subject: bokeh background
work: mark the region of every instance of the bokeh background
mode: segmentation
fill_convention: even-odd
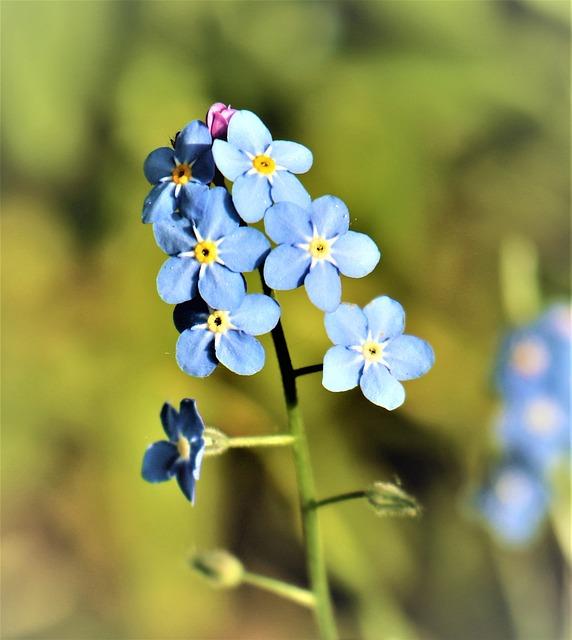
[[[408,384],[406,405],[391,414],[368,403],[358,391],[330,395],[315,374],[299,380],[319,491],[324,496],[396,478],[423,503],[421,519],[378,519],[359,501],[328,508],[321,515],[338,619],[345,638],[543,640],[565,637],[567,593],[566,531],[547,522],[527,547],[512,550],[495,539],[467,505],[494,450],[491,424],[498,402],[490,382],[498,341],[508,323],[499,276],[499,253],[505,239],[516,235],[537,248],[543,304],[569,296],[569,3],[549,0],[464,1],[188,2],[2,2],[2,260],[3,264],[2,633],[4,638],[165,640],[313,638],[311,614],[251,587],[215,592],[188,569],[187,558],[194,549],[229,548],[252,570],[304,585],[305,573],[292,465],[288,450],[236,452],[205,460],[195,508],[190,507],[172,483],[154,487],[139,479],[144,448],[162,435],[157,415],[163,402],[195,397],[207,422],[235,435],[274,433],[284,427],[285,418],[271,342],[266,335],[267,366],[257,377],[241,378],[220,369],[208,380],[190,379],[176,366],[171,309],[156,295],[155,275],[164,258],[139,215],[148,186],[141,171],[144,157],[217,100],[258,112],[277,138],[299,140],[312,149],[316,163],[303,182],[314,196],[333,192],[349,204],[354,227],[374,236],[385,257],[369,278],[344,282],[344,299],[363,304],[382,292],[400,300],[408,311],[408,330],[432,342],[438,359],[430,375]],[[319,362],[328,344],[320,314],[299,290],[278,296],[296,367]],[[566,506],[566,491],[561,487],[559,510]]]

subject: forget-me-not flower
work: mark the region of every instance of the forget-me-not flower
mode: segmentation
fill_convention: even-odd
[[[343,303],[333,312],[325,315],[325,325],[328,336],[336,346],[329,349],[325,356],[323,366],[323,386],[330,391],[344,391],[354,388],[359,384],[366,398],[375,404],[390,410],[397,408],[405,401],[405,391],[400,382],[420,377],[430,369],[434,362],[434,354],[430,345],[422,339],[409,335],[403,335],[405,316],[402,305],[385,295],[377,298],[361,309],[357,305]]]
[[[267,257],[264,267],[264,278],[269,287],[279,290],[290,290],[304,284],[311,302],[323,311],[334,311],[341,302],[341,290],[340,273],[349,277],[358,278],[369,274],[379,262],[380,253],[376,245],[367,235],[349,230],[349,213],[345,204],[338,198],[327,195],[316,199],[306,208],[302,208],[293,203],[281,202],[270,207],[265,216],[265,227],[267,235],[278,245]]]
[[[183,399],[180,404],[179,413],[168,402],[163,405],[160,416],[163,427],[168,439],[156,442],[148,447],[144,455],[142,470],[142,475],[145,480],[155,483],[169,480],[175,476],[182,491],[189,501],[194,502],[195,490],[195,482],[199,479],[201,464],[204,452],[205,444],[203,437],[204,423],[197,409],[195,400],[189,399]]]
[[[204,301],[198,298],[175,307],[174,314],[174,321],[177,328],[181,333],[177,342],[176,353],[177,361],[182,370],[192,376],[205,377],[212,373],[219,362],[235,373],[242,375],[253,375],[263,368],[265,360],[264,348],[254,336],[270,332],[276,325],[280,316],[280,307],[271,297],[260,294],[247,294],[239,305],[221,309],[210,308]]]
[[[244,278],[240,273],[251,271],[261,264],[271,245],[262,232],[250,227],[241,227],[228,192],[223,187],[214,187],[201,196],[190,210],[195,217],[173,216],[171,220],[158,222],[154,226],[155,238],[161,249],[171,256],[162,266],[157,279],[158,292],[163,300],[172,304],[180,303],[194,298],[198,292],[209,305],[216,308],[235,308],[244,297],[246,291]]]
[[[199,120],[194,120],[188,124],[179,132],[174,143],[174,148],[162,147],[152,151],[144,162],[144,173],[149,182],[154,185],[144,202],[143,211],[143,222],[152,223],[169,218],[184,202],[191,202],[200,193],[205,190],[214,177],[215,168],[212,153],[212,137],[207,126]]]
[[[294,174],[306,173],[312,165],[313,159],[311,152],[301,144],[288,141],[273,141],[270,132],[258,116],[249,111],[243,110],[234,113],[228,125],[227,141],[216,139],[213,145],[213,154],[217,167],[224,176],[233,182],[232,197],[238,213],[247,222],[259,221],[273,202],[290,201],[305,206],[309,204],[310,197]]]

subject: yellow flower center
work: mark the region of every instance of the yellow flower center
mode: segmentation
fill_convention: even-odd
[[[229,315],[227,311],[217,310],[210,314],[207,320],[207,325],[209,330],[214,333],[218,333],[223,334],[229,329],[231,325]]]
[[[362,353],[366,361],[373,362],[380,362],[383,358],[384,345],[374,341],[366,341],[362,346]]]
[[[198,262],[202,264],[208,264],[216,260],[217,256],[217,248],[215,243],[209,240],[205,240],[200,242],[195,246],[194,251],[195,257]]]
[[[273,174],[276,168],[276,163],[272,157],[262,154],[261,154],[254,157],[252,161],[253,168],[258,172],[264,175],[268,175]]]
[[[182,435],[180,435],[177,444],[177,449],[181,458],[184,460],[189,460],[191,452],[191,445],[188,439]]]
[[[549,356],[545,347],[540,341],[533,339],[527,339],[517,344],[512,351],[511,360],[511,364],[518,373],[524,376],[534,376],[543,372],[549,364]]]
[[[311,255],[314,259],[324,259],[329,256],[331,251],[330,244],[325,238],[321,237],[315,237],[310,243],[309,247],[309,251]]]
[[[192,176],[191,167],[187,164],[183,163],[176,166],[172,172],[172,179],[175,184],[185,185],[189,182]]]

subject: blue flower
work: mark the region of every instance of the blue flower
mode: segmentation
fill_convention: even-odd
[[[261,120],[252,112],[243,110],[235,113],[228,126],[227,141],[216,139],[213,145],[213,153],[216,165],[223,175],[234,183],[232,189],[232,197],[238,213],[247,222],[255,222],[263,218],[265,212],[273,202],[290,201],[305,206],[309,205],[310,197],[294,174],[306,173],[312,165],[313,159],[311,152],[305,147],[297,143],[286,141],[273,141],[270,132]]]
[[[204,452],[205,444],[203,437],[204,425],[203,421],[197,410],[195,400],[185,399],[180,402],[180,409],[178,413],[168,402],[163,405],[160,416],[163,427],[168,439],[156,442],[148,447],[144,455],[142,470],[142,475],[145,480],[153,483],[166,481],[175,476],[182,491],[189,501],[194,502],[195,490],[195,481],[199,479],[201,464]]]
[[[226,190],[221,187],[214,187],[201,196],[191,210],[196,220],[174,215],[171,220],[158,222],[154,226],[155,239],[162,250],[171,256],[163,265],[158,275],[157,284],[159,294],[164,301],[173,304],[184,302],[195,297],[198,292],[209,305],[218,308],[235,308],[243,299],[246,291],[244,279],[240,272],[252,271],[261,263],[271,246],[264,234],[254,228],[242,227]]]
[[[287,290],[296,288],[303,284],[312,303],[323,311],[334,311],[341,302],[341,285],[339,273],[352,278],[362,277],[370,273],[379,262],[380,253],[376,245],[367,235],[349,230],[349,213],[345,203],[333,196],[324,196],[314,200],[305,210],[293,203],[281,202],[272,206],[267,212],[265,219],[266,232],[279,246],[272,250],[265,262],[264,277],[268,285],[277,290]]]
[[[245,296],[240,304],[226,309],[210,309],[203,300],[196,299],[177,306],[174,311],[174,323],[181,334],[178,340],[176,350],[176,358],[181,369],[191,376],[205,377],[211,374],[219,362],[235,373],[242,375],[252,375],[263,369],[265,358],[264,348],[254,336],[270,332],[276,325],[280,316],[280,307],[271,297],[260,294],[250,294]]]
[[[334,392],[352,389],[359,384],[366,398],[375,404],[390,410],[397,408],[405,401],[405,391],[399,381],[414,379],[424,375],[434,364],[434,354],[430,345],[422,339],[409,335],[403,335],[405,316],[402,306],[396,301],[386,296],[380,296],[361,309],[353,304],[341,304],[335,312],[326,314],[325,323],[327,334],[335,345],[326,352],[323,365],[323,387]]]
[[[185,126],[176,137],[174,148],[162,147],[152,151],[144,162],[144,173],[149,182],[154,185],[144,202],[142,219],[145,224],[167,219],[185,202],[190,202],[200,193],[205,190],[214,177],[215,168],[211,150],[212,138],[207,126],[199,120],[194,120]]]

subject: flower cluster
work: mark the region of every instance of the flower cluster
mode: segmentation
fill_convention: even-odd
[[[511,543],[526,543],[536,533],[549,505],[548,481],[551,470],[569,452],[570,397],[571,373],[570,369],[571,323],[570,308],[561,303],[552,307],[532,323],[509,334],[501,346],[496,373],[496,385],[502,399],[502,406],[496,426],[496,433],[504,455],[483,489],[479,492],[478,503],[481,511],[501,538]]]

